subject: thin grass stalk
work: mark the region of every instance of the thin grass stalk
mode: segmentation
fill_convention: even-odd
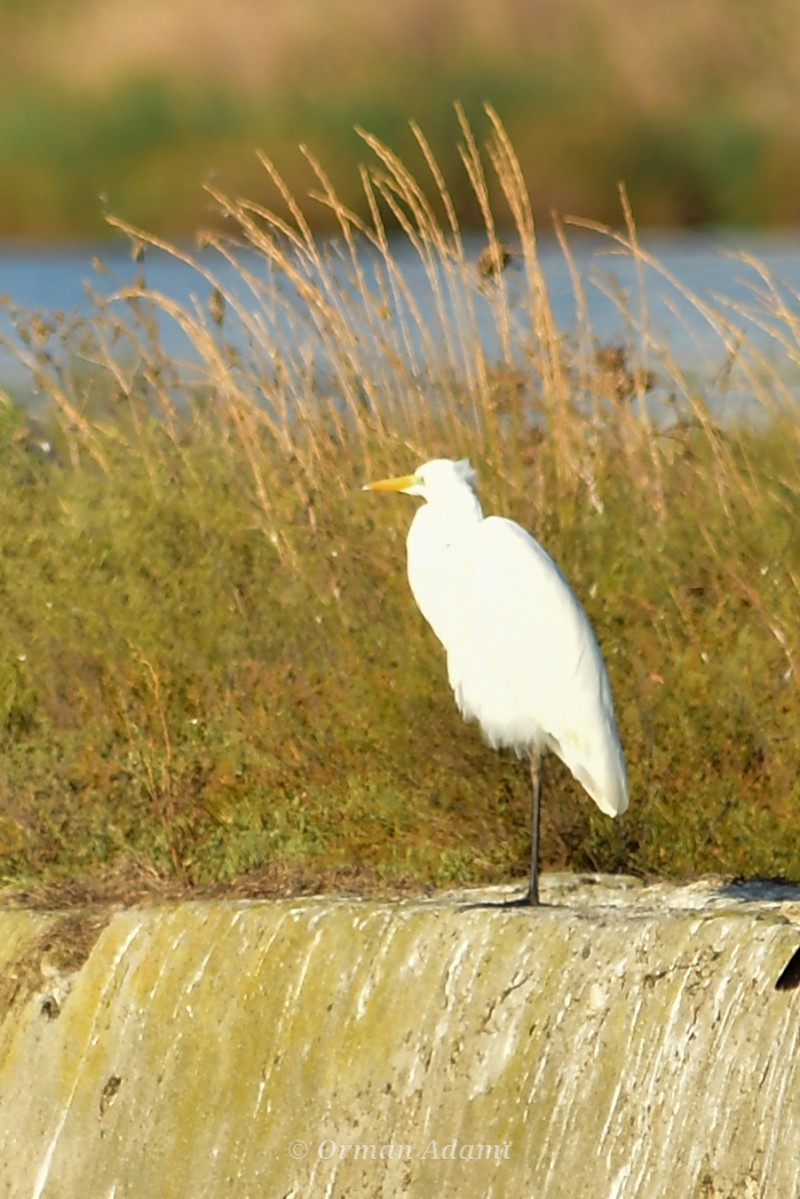
[[[557,328],[547,285],[538,254],[535,226],[527,188],[518,159],[501,120],[490,104],[485,109],[491,123],[493,136],[489,148],[490,158],[519,236],[531,298],[531,334],[538,351],[537,365],[542,381],[542,396],[555,449],[556,483],[561,491],[574,471],[576,449],[570,412],[572,408],[570,382],[564,366],[561,340]]]

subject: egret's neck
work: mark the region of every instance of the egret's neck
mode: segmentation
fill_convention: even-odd
[[[418,516],[424,513],[426,522],[441,528],[456,531],[460,528],[474,525],[483,519],[482,507],[475,492],[469,486],[461,486],[430,498]]]
[[[476,495],[470,488],[465,487],[441,497],[437,496],[427,502],[417,511],[409,531],[407,542],[409,583],[418,605],[442,643],[447,645],[449,632],[459,613],[458,597],[467,584],[473,532],[483,519],[482,509]]]

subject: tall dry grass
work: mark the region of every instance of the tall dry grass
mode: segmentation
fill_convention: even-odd
[[[486,508],[510,514],[535,532],[564,566],[597,627],[612,677],[632,779],[631,813],[613,826],[594,813],[565,773],[555,767],[544,832],[549,863],[679,874],[710,869],[797,874],[800,869],[797,764],[800,456],[797,451],[798,297],[762,265],[742,257],[753,281],[749,305],[704,299],[683,289],[641,244],[624,193],[619,230],[577,221],[634,263],[641,286],[618,300],[625,339],[611,346],[597,342],[569,225],[555,227],[573,280],[576,318],[569,335],[556,328],[523,173],[502,123],[490,108],[491,137],[482,148],[460,112],[460,162],[484,218],[486,244],[479,261],[458,220],[446,179],[421,129],[412,127],[427,173],[418,179],[389,147],[363,132],[370,159],[360,175],[368,220],[341,203],[321,163],[308,156],[318,182],[312,199],[334,215],[339,237],[321,242],[312,232],[307,212],[266,157],[262,163],[283,202],[280,211],[212,190],[230,233],[202,236],[203,254],[184,251],[115,219],[141,266],[141,279],[97,300],[95,315],[66,330],[44,317],[23,326],[20,355],[46,402],[43,417],[61,464],[31,463],[24,415],[9,408],[5,424],[6,509],[2,520],[9,618],[0,636],[0,721],[10,773],[4,808],[5,872],[10,879],[97,869],[131,856],[190,881],[229,877],[266,861],[358,862],[379,873],[446,880],[506,877],[525,863],[527,798],[514,762],[491,754],[454,713],[441,654],[406,593],[403,539],[411,509],[359,494],[362,481],[441,455],[468,455],[479,468]],[[649,321],[652,274],[716,336],[713,376],[679,360]],[[197,298],[187,307],[147,285],[147,261],[152,253],[170,254],[197,272]],[[192,350],[191,366],[177,364],[163,351],[163,321],[175,322]],[[513,218],[501,239],[495,199]],[[425,287],[408,282],[411,253]]]

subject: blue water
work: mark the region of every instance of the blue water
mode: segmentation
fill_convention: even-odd
[[[646,302],[651,337],[683,365],[712,371],[723,368],[727,354],[718,330],[679,293],[683,287],[722,310],[768,355],[775,343],[758,312],[764,284],[757,271],[734,255],[749,254],[771,272],[787,308],[800,320],[800,234],[760,234],[730,231],[715,233],[642,233],[641,243],[678,282],[678,289],[656,271],[644,268],[644,294],[640,290],[636,265],[627,257],[611,253],[610,241],[578,232],[571,237],[572,252],[585,290],[591,329],[600,343],[637,342],[637,337],[609,295],[625,296],[635,318]],[[148,287],[189,306],[206,307],[212,288],[197,272],[170,257],[148,249],[144,262],[133,262],[126,244],[99,248],[83,246],[41,250],[7,245],[0,247],[0,292],[24,312],[57,312],[66,316],[89,315],[93,306],[88,290],[106,297],[143,274]],[[566,336],[576,331],[576,303],[570,271],[557,243],[540,240],[539,255],[557,325]],[[422,319],[416,352],[437,336],[430,285],[416,256],[397,242],[393,246]],[[271,286],[280,289],[299,319],[295,322],[277,314],[270,330],[268,316],[262,316],[270,340],[283,344],[314,336],[303,322],[303,302],[291,285],[272,279]],[[166,351],[188,365],[197,357],[174,321],[159,320],[160,334]],[[26,371],[7,347],[0,344],[0,378],[7,386],[26,385]],[[215,271],[223,288],[243,291],[235,271],[210,252],[196,256]],[[491,358],[503,354],[486,304],[485,345]],[[524,298],[524,275],[509,269],[503,279],[511,297]],[[266,280],[270,269],[253,254],[244,256],[249,269]],[[226,320],[225,337],[235,343],[248,338],[234,320]],[[15,339],[8,312],[0,309],[0,337]],[[469,248],[476,260],[484,243],[477,239]],[[750,308],[750,316],[735,312],[729,305]],[[480,321],[483,302],[478,294],[475,304]],[[371,278],[369,256],[365,256],[367,279]],[[100,272],[93,263],[97,257],[105,265]]]

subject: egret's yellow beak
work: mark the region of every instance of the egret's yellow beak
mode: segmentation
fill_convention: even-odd
[[[400,492],[405,490],[414,485],[416,480],[414,475],[407,475],[398,477],[384,479],[366,484],[362,488],[362,490],[393,491]]]

